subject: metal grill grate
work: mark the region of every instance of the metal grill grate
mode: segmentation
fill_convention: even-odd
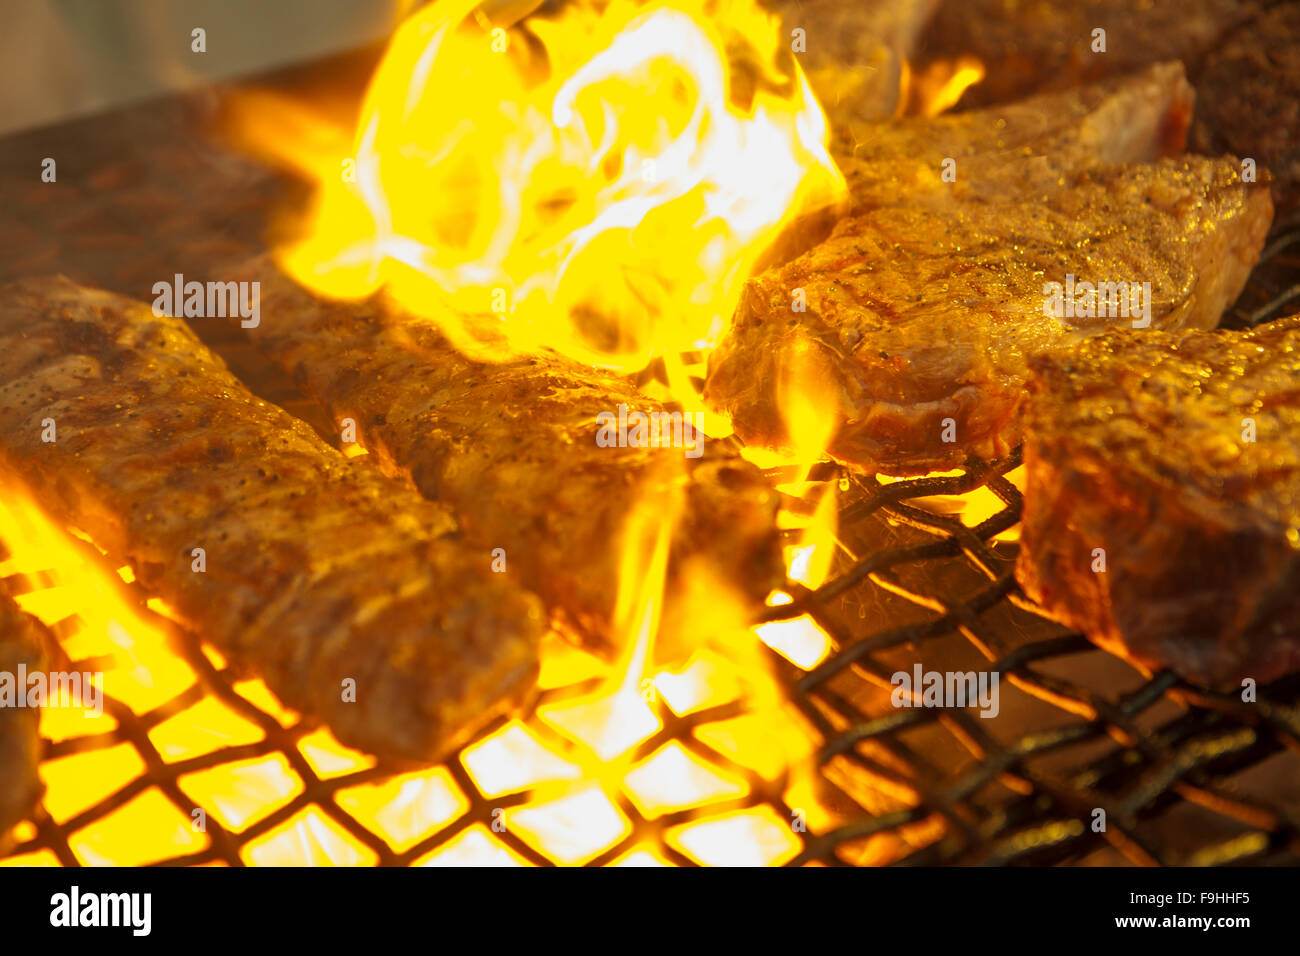
[[[1232,309],[1224,317],[1222,326],[1235,328],[1251,326],[1300,311],[1300,224],[1271,236],[1252,272],[1246,288]]]
[[[1020,463],[1014,456],[992,464],[970,461],[964,475],[881,484],[876,478],[853,479],[859,494],[843,511],[843,520],[859,523],[872,514],[915,531],[916,541],[876,551],[849,566],[823,587],[771,612],[772,618],[808,611],[840,641],[840,651],[791,684],[804,711],[827,738],[821,761],[844,759],[908,792],[912,804],[882,815],[868,815],[812,839],[798,860],[840,860],[845,845],[932,819],[942,820],[943,837],[899,855],[904,863],[1046,863],[1079,860],[1105,845],[1135,864],[1206,864],[1291,859],[1300,829],[1295,814],[1250,795],[1237,776],[1287,749],[1300,752],[1300,681],[1294,679],[1263,689],[1256,704],[1194,690],[1166,670],[1115,695],[1106,688],[1120,664],[1081,636],[1053,626],[1018,644],[1009,638],[1021,629],[990,624],[998,608],[1013,608],[1010,618],[1040,614],[1021,594],[1011,574],[1011,557],[991,541],[1018,523],[1021,496],[1004,474]],[[1072,719],[1065,721],[1042,719],[999,740],[969,710],[897,709],[875,716],[852,701],[853,683],[888,687],[890,673],[910,667],[905,659],[880,657],[890,649],[906,648],[912,658],[951,634],[959,634],[1011,685]],[[923,620],[854,636],[826,607],[862,588],[879,588],[928,612]],[[913,505],[914,498],[966,493],[985,486],[1003,506],[973,527]],[[958,557],[982,579],[959,596],[904,582],[901,572]],[[948,772],[935,766],[904,739],[922,727],[946,734],[971,758]],[[1168,830],[1160,822],[1188,806],[1231,823],[1232,835],[1217,841],[1204,836],[1224,827],[1184,820]],[[1177,716],[1156,722],[1146,720],[1163,704],[1174,703]],[[1104,659],[1101,672],[1080,663],[1078,654]],[[1095,809],[1107,813],[1104,833],[1091,828]],[[1009,799],[983,801],[992,789],[1004,789]],[[1046,756],[1056,758],[1050,770],[1035,765]],[[1093,670],[1093,681],[1064,675]],[[1106,752],[1084,757],[1099,743]]]
[[[530,787],[486,794],[470,774],[464,756],[439,768],[386,765],[341,747],[331,737],[278,708],[261,683],[227,669],[217,653],[146,605],[146,596],[135,585],[114,580],[114,584],[195,676],[181,692],[145,710],[105,696],[104,713],[118,725],[110,731],[46,742],[44,766],[111,752],[127,746],[138,759],[139,770],[88,807],[57,817],[42,811],[37,822],[20,827],[20,841],[4,862],[76,865],[105,862],[177,865],[275,863],[287,856],[324,863],[403,865],[435,860],[548,865],[573,861],[604,865],[647,851],[660,863],[687,865],[714,862],[707,847],[692,849],[691,829],[714,824],[738,825],[766,856],[786,860],[800,851],[789,821],[796,815],[783,799],[789,777],[767,779],[692,735],[696,729],[724,723],[746,713],[740,700],[675,714],[662,699],[654,703],[662,728],[639,743],[626,761],[635,765],[673,741],[740,784],[740,795],[678,813],[646,813],[629,791],[614,794],[611,807],[620,824],[602,835],[597,824],[586,828],[593,842],[571,855],[546,853],[525,827],[496,828],[497,816],[545,801],[546,792]],[[218,747],[199,756],[169,759],[151,736],[158,728],[215,699],[258,730],[257,741]],[[186,782],[213,770],[254,762],[263,769],[269,760],[282,761],[279,780],[290,780],[286,795],[267,794],[267,806],[245,826],[223,823],[222,803],[239,795],[229,791],[200,800]],[[579,746],[539,715],[548,705],[579,699],[597,690],[604,678],[597,676],[538,692],[527,708],[521,725],[554,754],[569,754]],[[400,789],[380,798],[397,804],[414,796],[430,803],[419,833],[406,823],[386,828],[382,816],[349,808],[348,794],[393,782],[414,784],[415,791]],[[62,658],[51,665],[63,671],[103,670],[113,674],[123,663],[104,654],[74,660],[65,650],[84,639],[84,623],[74,614],[53,624]],[[107,854],[101,849],[106,835],[120,847],[124,835],[155,846],[163,842],[200,844],[178,854]],[[55,574],[12,574],[0,583],[19,598],[59,585]],[[337,772],[312,756],[308,743],[357,768]],[[198,807],[207,815],[202,836],[186,832]],[[142,832],[141,814],[128,808],[152,796]],[[89,561],[102,561],[92,544],[78,542]],[[62,799],[72,789],[63,774]]]
[[[739,700],[678,716],[661,701],[655,705],[663,727],[636,747],[634,759],[644,759],[672,741],[743,784],[744,795],[679,812],[646,816],[627,792],[611,800],[623,822],[606,842],[577,852],[582,863],[612,863],[645,848],[661,862],[688,865],[715,862],[685,835],[692,827],[729,822],[785,863],[1051,863],[1090,859],[1103,846],[1134,863],[1295,862],[1299,826],[1294,811],[1253,794],[1242,778],[1273,761],[1293,761],[1300,746],[1300,678],[1263,688],[1255,704],[1196,691],[1165,671],[1146,681],[1085,640],[1042,621],[1014,584],[1007,538],[1018,522],[1020,496],[1005,475],[1019,464],[1015,456],[993,463],[970,461],[963,474],[884,483],[821,466],[813,477],[841,482],[841,540],[884,544],[843,566],[815,593],[790,586],[796,601],[765,612],[769,622],[810,614],[835,639],[836,651],[808,673],[771,654],[790,697],[826,741],[817,758],[816,791],[831,815],[800,834],[789,826],[805,812],[789,803],[788,776],[768,780],[707,743],[697,731],[743,714]],[[320,861],[401,865],[436,859],[561,864],[513,826],[496,833],[494,820],[536,800],[532,788],[503,795],[482,793],[461,761],[451,761],[436,779],[446,812],[420,833],[362,824],[347,795],[390,780],[431,780],[430,771],[372,764],[332,774],[303,749],[312,732],[252,692],[192,637],[154,612],[143,611],[162,629],[198,680],[168,701],[139,713],[116,700],[104,704],[117,729],[49,744],[46,762],[126,745],[138,755],[142,768],[129,781],[73,815],[32,825],[10,859],[75,865],[95,861],[94,836],[145,794],[159,794],[178,816],[150,812],[160,828],[188,823],[197,802],[184,781],[213,768],[279,756],[294,786],[247,826],[227,826],[212,812],[199,847],[148,862],[243,865],[276,859],[276,841],[315,842]],[[945,640],[957,636],[1010,685],[1056,715],[1004,714],[987,723],[970,710],[895,709],[888,704],[889,675],[922,659],[930,668],[957,659]],[[260,730],[260,740],[168,761],[149,735],[159,725],[213,697]],[[598,678],[539,693],[522,723],[558,754],[575,746],[538,715],[538,707],[593,691]],[[992,493],[998,508],[971,528],[936,505],[943,497],[979,491]],[[911,604],[914,619],[898,625],[899,614],[877,615],[884,627],[850,627],[846,608],[896,608]],[[17,594],[49,584],[28,574],[5,582]],[[1099,659],[1108,667],[1083,680],[1088,659]],[[1097,808],[1107,812],[1104,833],[1090,826]],[[70,618],[54,628],[63,639],[79,626]],[[1115,694],[1117,673],[1129,687]],[[68,670],[96,663],[65,661]]]

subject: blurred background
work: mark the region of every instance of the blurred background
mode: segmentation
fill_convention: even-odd
[[[385,36],[417,4],[416,0],[0,0],[0,134],[40,126],[183,88],[259,72],[371,43]],[[197,27],[206,31],[206,53],[192,51],[192,31]]]

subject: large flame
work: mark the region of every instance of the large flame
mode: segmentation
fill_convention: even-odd
[[[299,281],[331,297],[360,298],[383,288],[409,311],[437,322],[464,352],[489,361],[546,347],[586,362],[633,372],[655,357],[713,344],[734,311],[743,281],[784,226],[801,214],[837,201],[846,187],[826,148],[828,125],[807,81],[785,48],[778,20],[749,0],[621,0],[566,4],[561,12],[511,28],[495,25],[469,0],[443,0],[419,11],[399,29],[370,85],[348,153],[331,156],[318,131],[306,138],[262,97],[236,119],[243,143],[287,161],[320,181],[316,204],[294,240],[281,249],[281,265]]]

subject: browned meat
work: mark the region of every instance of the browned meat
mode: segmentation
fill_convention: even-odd
[[[325,720],[343,742],[377,753],[432,759],[532,687],[544,617],[536,601],[506,575],[493,575],[490,555],[455,540],[455,522],[448,511],[364,463],[351,463],[304,424],[252,395],[179,319],[153,317],[149,308],[60,279],[18,281],[3,288],[0,310],[0,464],[29,481],[45,508],[85,530],[116,560],[131,564],[144,588],[168,601],[191,626],[244,668],[256,670],[286,705]],[[45,419],[53,419],[55,442],[42,441]],[[355,680],[355,703],[344,698],[346,679]],[[196,571],[195,548],[204,548],[205,571]]]
[[[784,36],[794,45],[793,30],[802,29],[806,49],[795,54],[834,127],[848,121],[892,116],[900,103],[904,65],[911,58],[918,37],[935,9],[937,0],[765,0],[764,6],[781,15]]]
[[[1081,0],[943,0],[922,39],[926,60],[948,59],[970,53],[984,62],[987,76],[967,91],[960,104],[964,107],[976,107],[1013,100],[1042,91],[1063,89],[1128,72],[1158,61],[1181,60],[1191,68],[1227,31],[1267,4],[1265,0]],[[1094,52],[1094,30],[1105,30],[1105,52]]]
[[[1024,454],[1027,471],[1018,576],[1027,594],[1068,625],[1085,632],[1098,644],[1152,669],[1167,666],[1191,680],[1227,689],[1249,676],[1262,683],[1300,668],[1300,315],[1245,332],[1114,331],[1090,340],[1071,353],[1035,359]]]
[[[1148,162],[1182,153],[1193,108],[1193,93],[1179,62],[1156,64],[1131,75],[1061,92],[1045,94],[1007,105],[929,119],[913,118],[841,127],[836,143],[837,159],[850,185],[854,205],[859,211],[889,205],[948,204],[975,199],[1000,200],[1056,188],[1067,174],[1097,162]],[[941,177],[945,159],[954,159],[955,180],[948,182]]]
[[[1193,93],[1179,62],[1156,64],[1132,75],[982,110],[930,118],[910,118],[861,123],[849,122],[839,125],[831,147],[850,188],[849,210],[858,213],[887,206],[928,206],[938,208],[972,200],[995,201],[1026,199],[1065,187],[1074,172],[1099,162],[1145,162],[1176,155],[1184,149],[1193,106]],[[840,207],[803,216],[788,229],[761,267],[783,264],[827,237],[846,210]],[[952,176],[945,176],[945,162],[952,159]]]
[[[1234,31],[1228,39],[1207,57],[1197,77],[1198,101],[1194,139],[1199,150],[1214,153],[1230,151],[1253,159],[1272,174],[1277,225],[1289,224],[1300,217],[1300,4],[1292,2],[1279,5]]]
[[[1149,283],[1150,324],[1171,329],[1212,327],[1240,291],[1268,231],[1272,207],[1266,186],[1240,184],[1237,161],[1190,158],[1130,167],[1102,166],[1077,174],[1068,185],[1030,201],[958,204],[950,208],[883,208],[840,223],[830,239],[789,264],[751,279],[732,328],[711,357],[705,399],[732,416],[737,432],[749,443],[782,447],[791,445],[779,400],[792,356],[821,371],[812,378],[835,424],[829,452],[843,461],[890,474],[912,474],[955,467],[970,453],[987,457],[1003,455],[1021,439],[1020,413],[1029,357],[1117,325],[1140,321],[1134,300],[1125,316],[1119,301],[1109,301],[1111,317],[1057,318],[1048,313],[1047,283]],[[1080,305],[1100,306],[1098,290],[1075,290]]]
[[[262,282],[261,323],[249,332],[259,347],[329,408],[335,420],[354,419],[359,441],[430,497],[449,503],[461,517],[466,534],[486,548],[504,548],[509,566],[582,638],[599,646],[623,640],[609,631],[617,590],[622,527],[633,507],[649,499],[666,506],[674,493],[684,490],[684,511],[673,538],[665,629],[669,634],[688,610],[686,583],[710,578],[743,595],[759,600],[783,579],[775,520],[776,497],[757,471],[723,443],[703,440],[701,456],[689,459],[681,447],[600,447],[596,416],[625,406],[646,412],[663,410],[623,379],[553,357],[537,357],[495,365],[480,365],[461,356],[432,326],[399,317],[385,318],[375,304],[332,303],[318,300],[281,275],[269,259],[259,257],[234,274]]]
[[[9,832],[15,824],[27,818],[44,789],[37,772],[41,751],[38,710],[16,706],[17,700],[0,702],[0,852],[6,847]],[[41,671],[45,665],[45,641],[50,639],[39,622],[24,613],[5,591],[0,588],[0,679],[11,683],[16,694],[24,691],[17,683],[20,666],[28,673]]]

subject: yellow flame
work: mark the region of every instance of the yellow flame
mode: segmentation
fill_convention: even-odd
[[[827,152],[828,127],[810,86],[785,46],[778,20],[752,0],[622,0],[576,3],[508,30],[474,11],[475,0],[443,0],[419,10],[398,30],[369,87],[348,153],[330,152],[329,122],[262,96],[247,103],[235,120],[243,143],[288,162],[320,185],[313,210],[298,230],[301,238],[280,250],[281,265],[300,282],[331,297],[360,298],[383,288],[409,311],[437,322],[457,346],[476,358],[493,361],[546,347],[587,362],[634,372],[656,357],[713,344],[734,311],[744,279],[784,225],[803,212],[834,203],[845,193],[844,181]]]
[[[812,467],[824,458],[832,440],[838,415],[839,397],[816,344],[800,337],[789,347],[778,383],[778,398],[788,437],[788,449],[780,455],[799,469],[795,478],[779,487],[790,496],[816,502],[810,513],[784,512],[786,527],[801,528],[798,544],[786,548],[787,578],[815,590],[828,580],[837,548],[839,482],[808,480]],[[758,628],[759,638],[799,667],[809,670],[833,651],[832,640],[822,627],[807,614],[789,620],[769,623]],[[767,601],[772,606],[791,602],[791,596],[777,591]]]
[[[653,641],[658,632],[671,535],[681,501],[655,501],[653,509],[645,504],[634,510],[625,529],[617,599],[614,616],[615,633],[631,637],[620,671],[593,696],[540,709],[539,716],[571,736],[585,742],[601,762],[601,774],[608,776],[622,771],[612,763],[659,730],[662,725],[649,705],[642,686],[650,686],[647,668],[653,656]]]
[[[986,72],[983,62],[972,55],[964,54],[952,60],[937,60],[928,65],[925,71],[913,77],[911,94],[915,99],[915,112],[924,117],[936,117],[946,112],[958,103],[967,90],[984,79]]]
[[[0,578],[15,574],[43,574],[54,567],[61,571],[55,586],[16,596],[21,608],[53,625],[75,613],[80,626],[63,640],[63,648],[73,660],[96,659],[92,673],[103,673],[103,691],[140,714],[153,708],[191,687],[197,677],[187,664],[168,650],[168,634],[133,605],[123,590],[123,575],[104,566],[90,548],[77,545],[72,538],[86,538],[81,532],[66,533],[49,521],[24,488],[13,482],[0,489],[0,539],[10,547],[11,555],[0,563]],[[87,708],[59,706],[42,711],[42,732],[59,740],[71,735],[78,722],[85,729],[107,718]]]
[[[788,550],[788,577],[812,589],[820,587],[829,576],[837,543],[836,534],[838,521],[837,500],[837,484],[824,481],[815,509],[802,533],[800,543]]]
[[[908,504],[937,514],[955,516],[967,527],[974,527],[1003,510],[1008,506],[984,484],[971,491],[957,495],[933,495],[909,499]],[[963,476],[966,472],[960,468],[952,470],[932,472],[913,478],[896,477],[878,475],[876,479],[885,485],[901,481],[934,478],[949,478]],[[1002,475],[1008,482],[1023,493],[1025,486],[1025,467],[1020,465]],[[993,542],[1014,542],[1019,540],[1019,522],[989,539]]]
[[[757,626],[755,630],[759,638],[772,649],[804,670],[810,670],[827,657],[833,649],[832,640],[823,627],[806,613],[790,619],[772,622]],[[791,603],[791,595],[777,590],[770,597],[768,602],[772,607]]]
[[[840,398],[819,344],[802,335],[795,335],[781,354],[775,381],[776,397],[786,435],[782,448],[745,446],[743,455],[761,469],[794,468],[797,474],[776,487],[781,491],[801,498],[808,490],[807,479],[813,466],[825,457],[834,436]]]
[[[567,4],[562,12],[506,32],[464,0],[432,4],[397,33],[369,89],[349,147],[340,149],[338,124],[324,113],[269,96],[245,97],[236,120],[243,143],[286,164],[319,185],[314,208],[278,256],[286,272],[323,295],[355,299],[383,289],[409,312],[435,321],[461,350],[484,361],[549,348],[586,362],[634,372],[658,355],[666,359],[667,398],[693,395],[685,350],[710,347],[725,328],[753,266],[793,218],[841,199],[845,185],[827,152],[828,127],[809,86],[785,48],[778,21],[750,0],[673,0]],[[541,687],[561,687],[597,676],[598,690],[539,709],[542,723],[572,744],[559,749],[516,721],[470,746],[460,756],[476,786],[489,795],[533,789],[535,801],[506,815],[513,833],[556,860],[589,861],[629,826],[610,796],[621,789],[646,816],[743,797],[747,783],[674,743],[637,758],[643,744],[663,729],[659,706],[680,715],[743,697],[747,732],[713,735],[730,759],[771,779],[795,767],[791,789],[808,802],[814,734],[788,704],[769,671],[763,641],[802,667],[829,654],[830,639],[815,623],[746,627],[750,609],[697,568],[680,587],[691,599],[690,636],[665,642],[687,659],[660,662],[654,654],[673,516],[659,501],[634,512],[625,537],[615,622],[627,642],[624,659],[613,668],[557,641],[543,645]],[[764,863],[784,858],[798,840],[756,838],[770,823],[757,811],[739,811],[726,827],[681,827],[679,849],[701,862],[748,860],[760,844]],[[791,387],[788,408],[795,457],[810,468],[830,444],[835,399],[816,389]],[[813,586],[827,575],[835,545],[835,489],[827,488],[812,513],[793,561],[798,579]],[[424,861],[515,860],[476,827]],[[825,381],[802,353],[792,356],[792,375],[801,385]],[[710,833],[748,841],[746,851],[730,852]],[[657,862],[653,849],[625,854],[623,861]]]
[[[838,483],[820,482],[813,493],[819,495],[816,506],[811,515],[806,517],[799,543],[786,549],[787,577],[814,591],[829,579],[835,553],[840,546],[837,537],[838,513]],[[834,648],[832,640],[823,627],[807,614],[787,620],[771,622],[755,629],[763,642],[799,667],[809,671],[828,656]],[[768,598],[768,604],[774,606],[791,603],[792,597],[784,592],[776,591]]]
[[[771,780],[791,770],[791,788],[808,795],[816,737],[773,680],[756,629],[745,626],[749,611],[743,601],[710,583],[711,602],[707,612],[691,619],[692,639],[672,646],[689,650],[688,660],[657,668],[653,663],[671,534],[681,503],[646,500],[631,514],[624,535],[616,619],[620,631],[633,637],[619,666],[605,669],[582,652],[554,644],[544,648],[543,667],[571,678],[601,676],[596,692],[538,709],[543,722],[577,744],[563,757],[526,727],[514,722],[468,748],[461,757],[479,789],[493,797],[532,788],[537,802],[505,814],[505,824],[545,854],[568,864],[588,861],[629,832],[630,823],[610,798],[621,790],[645,818],[742,799],[749,794],[749,783],[733,771],[712,763],[674,739],[641,757],[642,745],[663,729],[660,705],[681,716],[736,701],[744,702],[743,720],[750,732],[743,738],[733,733],[707,734],[720,723],[702,723],[696,734],[725,757]],[[751,827],[771,827],[759,810],[734,815],[746,823],[710,831],[707,820],[675,830],[674,845],[700,862],[751,860],[757,852],[765,863],[781,862],[800,841],[768,835],[759,845],[729,850],[704,834],[716,832],[737,839]],[[654,865],[660,860],[652,851],[642,850],[624,855],[621,865]],[[690,837],[696,826],[705,828],[698,837]]]
[[[528,863],[497,836],[498,821],[514,837],[557,863],[591,862],[633,833],[627,802],[649,821],[690,810],[667,834],[667,847],[700,863],[781,863],[799,851],[807,823],[829,826],[835,819],[819,804],[813,763],[819,737],[788,700],[771,672],[759,630],[746,625],[752,608],[708,581],[708,611],[687,621],[686,660],[658,664],[655,655],[671,537],[681,502],[643,499],[631,515],[623,539],[616,621],[628,641],[623,660],[614,666],[554,639],[543,644],[543,684],[561,689],[597,678],[598,689],[539,710],[540,728],[512,721],[468,745],[456,758],[483,797],[492,800],[528,791],[529,798],[486,825],[471,824],[416,861],[423,865]],[[146,616],[131,568],[113,568],[91,547],[77,543],[37,508],[25,490],[13,489],[0,500],[1,573],[37,576],[41,585],[19,600],[50,623],[76,617],[76,628],[61,628],[61,644],[75,656],[104,660],[106,690],[139,714],[190,690],[196,676],[170,643],[167,621]],[[196,760],[230,748],[230,758],[189,768],[176,780],[180,791],[212,820],[236,835],[256,827],[303,795],[306,781],[282,752],[248,756],[261,730],[218,696],[206,694],[148,729],[149,739],[165,763]],[[455,773],[443,765],[343,787],[333,795],[337,805],[401,854],[460,821],[471,804]],[[68,755],[45,761],[40,771],[48,788],[43,807],[61,825],[133,786],[149,769],[131,743],[94,746],[95,736],[115,726],[108,714],[79,730],[63,708],[51,707],[42,714],[42,732],[72,745]],[[68,834],[69,847],[84,865],[146,864],[210,849],[209,837],[155,786]],[[358,865],[376,862],[375,852],[322,808],[312,803],[248,841],[239,851],[243,862],[258,865]],[[369,770],[375,760],[341,745],[324,729],[298,737],[295,747],[320,779]],[[737,766],[769,782],[788,779],[784,796],[796,817],[783,821],[767,806],[747,807],[752,782]],[[233,682],[234,691],[291,730],[300,722],[256,679]],[[665,713],[695,716],[690,738],[673,737],[649,749],[641,746],[663,730]],[[640,842],[613,862],[620,865],[660,865],[667,849]],[[49,854],[37,850],[2,861],[7,865],[50,863]],[[214,667],[224,668],[225,657],[206,645],[202,650]],[[706,708],[721,708],[717,719],[699,720]],[[817,655],[786,653],[803,666]]]

